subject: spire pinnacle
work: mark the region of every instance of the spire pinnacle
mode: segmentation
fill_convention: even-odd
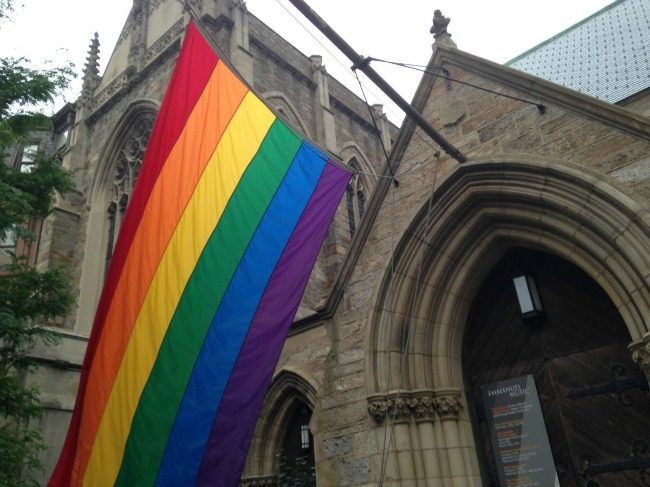
[[[99,42],[98,33],[95,32],[90,44],[83,73],[83,81],[81,97],[85,101],[89,101],[93,91],[96,87],[99,81]]]

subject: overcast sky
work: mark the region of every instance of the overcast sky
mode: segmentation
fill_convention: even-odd
[[[431,52],[432,37],[429,31],[434,10],[439,9],[451,20],[448,29],[460,49],[496,62],[503,63],[613,2],[607,0],[309,0],[309,4],[344,38],[362,55],[404,62],[426,64]],[[36,62],[52,61],[56,63],[72,61],[81,73],[90,40],[95,30],[99,33],[102,64],[106,62],[130,9],[132,0],[14,0],[16,10],[12,19],[0,24],[0,56],[25,56]],[[357,91],[355,79],[347,68],[351,63],[313,28],[308,28],[320,43],[308,34],[303,27],[309,24],[286,0],[247,0],[249,10],[308,55],[321,54],[329,72]],[[374,68],[389,80],[404,97],[410,100],[420,77],[420,73],[375,63]],[[366,80],[372,103],[387,103],[385,97]],[[389,118],[399,120],[401,115],[398,109],[387,107]],[[67,95],[72,102],[81,87],[78,81]]]

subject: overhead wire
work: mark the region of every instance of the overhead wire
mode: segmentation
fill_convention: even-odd
[[[398,66],[418,71],[436,77],[442,78],[446,80],[471,87],[483,91],[499,96],[519,101],[536,106],[536,107],[541,114],[544,114],[546,110],[546,106],[542,104],[516,96],[503,93],[487,88],[449,76],[449,72],[444,68],[436,68],[443,71],[443,75],[431,71],[429,66],[423,65],[392,61],[371,57],[365,59]]]
[[[363,94],[364,89],[374,97],[378,99],[383,99],[376,92],[360,81],[355,69],[342,61],[339,56],[332,52],[323,41],[310,30],[298,17],[279,0],[274,0],[298,25],[303,30],[326,52],[327,52],[338,65],[343,68],[345,74],[350,76],[358,82],[361,88]],[[430,138],[425,136],[416,129],[413,132],[413,136],[417,138],[436,152],[440,149]],[[398,119],[404,119],[405,113],[400,110],[399,115],[395,110],[397,107],[390,103],[385,106],[387,111],[391,113]],[[401,176],[413,169],[407,169],[401,173],[393,174],[393,177],[397,180]],[[355,171],[357,173],[370,175],[379,178],[386,178],[383,174],[363,173]],[[390,167],[391,171],[395,168]],[[366,98],[366,105],[368,103]]]
[[[389,262],[390,270],[390,277],[389,286],[394,285],[395,266],[396,224],[396,213],[395,188],[397,184],[397,179],[390,161],[390,157],[381,137],[372,109],[369,103],[362,83],[354,67],[351,67],[360,89],[385,157],[390,174],[390,178],[394,181],[390,192],[392,196],[391,209],[391,254]],[[394,439],[394,427],[397,411],[394,407],[391,414],[387,414],[385,420],[380,471],[379,487],[383,486],[391,447]],[[434,195],[440,166],[436,163],[435,167],[425,222],[421,239],[424,243],[421,250],[418,264],[415,287],[415,295],[419,294],[426,244],[426,233],[430,225],[430,217],[432,213],[434,201]],[[399,398],[407,359],[412,340],[411,319],[405,321],[407,327],[404,348],[400,359],[397,398]],[[349,73],[348,68],[308,29],[278,0],[275,1],[339,64]],[[414,129],[414,135],[419,138],[434,151],[435,161],[439,162],[440,150],[433,145],[431,141]],[[387,385],[389,392],[391,389],[391,368],[392,354],[388,353]],[[394,308],[387,309],[390,329],[394,327]],[[409,318],[415,314],[415,300],[412,300]],[[418,166],[402,171],[402,176]],[[371,174],[377,177],[388,177],[383,175]]]
[[[390,158],[379,128],[376,121],[372,108],[369,103],[367,98],[362,84],[355,69],[354,69],[354,73],[359,85],[363,98],[368,110],[371,119],[374,127],[381,147],[386,160],[386,163],[389,170],[391,176],[395,185],[399,184],[395,176],[393,169],[390,162]]]
[[[336,64],[343,68],[345,74],[354,79],[352,71],[349,64],[344,63],[339,57],[339,56],[332,52],[323,41],[317,37],[307,26],[302,23],[300,19],[295,16],[280,0],[274,0],[310,37],[316,41],[323,50],[329,54]],[[402,118],[404,112],[397,113],[392,105],[387,105],[387,110],[391,112],[398,119]],[[379,100],[383,98],[367,86],[365,86],[366,91]]]

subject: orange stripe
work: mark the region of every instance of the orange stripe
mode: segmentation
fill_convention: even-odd
[[[80,432],[77,456],[74,467],[72,485],[80,485],[85,471],[94,439],[133,327],[154,274],[169,240],[214,149],[247,91],[246,87],[220,62],[217,66],[176,144],[167,159],[153,189],[130,249],[105,321],[104,330],[90,371]]]

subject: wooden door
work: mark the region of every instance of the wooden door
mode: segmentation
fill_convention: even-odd
[[[534,376],[557,473],[562,487],[586,486],[593,487],[650,485],[650,396],[647,383],[626,348],[631,338],[616,309],[602,289],[582,271],[568,262],[552,255],[525,249],[513,249],[502,258],[483,283],[472,306],[465,336],[463,362],[465,378],[485,485],[500,485],[480,391],[481,385],[530,374]],[[522,321],[511,277],[521,269],[535,277],[545,311],[544,318],[533,321]]]

